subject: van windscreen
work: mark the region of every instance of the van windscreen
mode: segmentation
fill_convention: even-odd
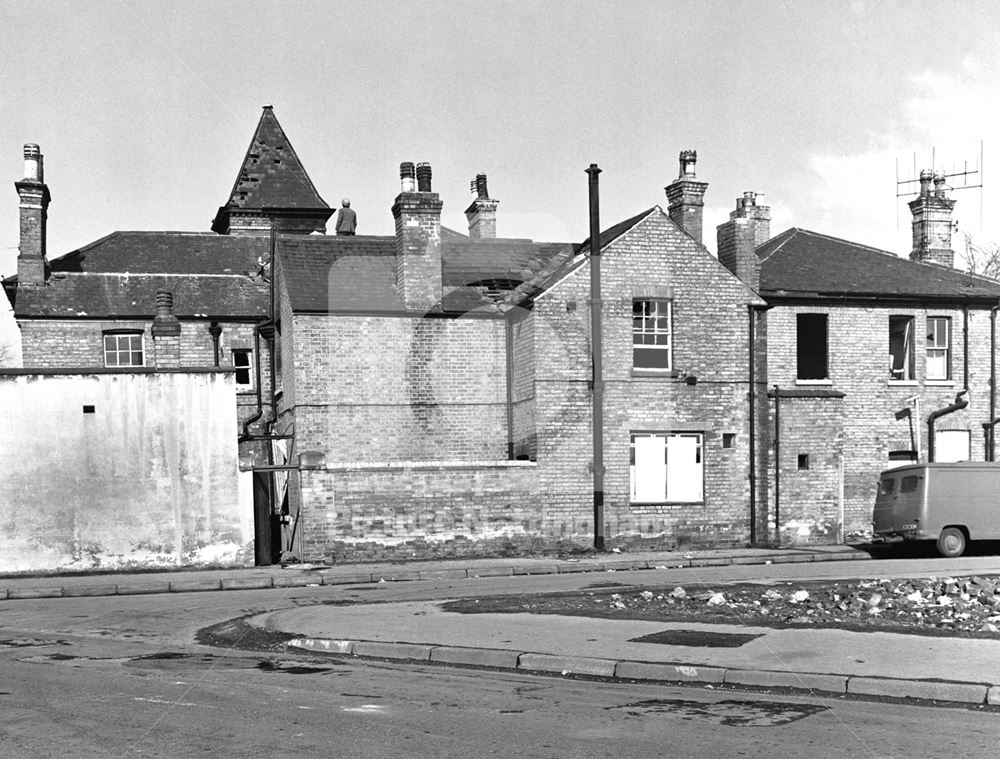
[[[892,495],[895,491],[895,486],[896,482],[894,478],[885,478],[881,480],[879,493],[882,495]]]
[[[917,491],[920,477],[916,476],[907,476],[902,478],[899,490],[900,493],[909,493]]]

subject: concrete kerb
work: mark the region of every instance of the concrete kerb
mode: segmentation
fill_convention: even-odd
[[[665,556],[662,560],[618,558],[605,561],[585,559],[563,563],[545,562],[507,565],[501,564],[473,565],[431,569],[404,569],[340,572],[335,566],[302,573],[277,573],[269,577],[221,577],[217,579],[175,580],[156,582],[138,579],[131,582],[128,575],[115,575],[115,583],[87,586],[69,583],[59,587],[19,587],[15,577],[13,584],[0,588],[0,600],[14,600],[79,596],[130,595],[163,593],[342,585],[439,579],[457,579],[527,575],[612,572],[651,569],[757,564],[776,564],[821,561],[863,560],[868,557],[862,552],[832,552],[764,554],[756,556]]]
[[[1000,685],[933,680],[913,680],[785,671],[748,670],[676,663],[625,661],[587,657],[494,649],[377,641],[358,641],[312,638],[298,638],[288,641],[288,647],[311,653],[362,658],[435,663],[447,666],[478,667],[510,671],[668,684],[725,685],[754,688],[779,688],[790,691],[871,697],[902,698],[920,701],[1000,706]]]

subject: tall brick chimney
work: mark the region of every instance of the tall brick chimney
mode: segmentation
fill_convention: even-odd
[[[37,144],[24,144],[25,178],[14,183],[20,199],[20,238],[18,258],[18,286],[44,285],[48,267],[46,251],[46,234],[47,210],[50,200],[49,190],[44,183],[43,157]]]
[[[755,290],[759,289],[760,281],[760,263],[755,251],[757,247],[767,241],[770,236],[770,207],[756,204],[757,195],[753,192],[745,192],[743,196],[736,201],[736,210],[730,213],[730,220],[717,227],[718,258],[723,265],[744,282]]]
[[[441,302],[442,295],[442,268],[441,213],[443,203],[431,188],[431,166],[426,163],[417,164],[405,162],[400,165],[401,190],[392,207],[395,224],[397,287],[406,309],[425,312]],[[416,180],[416,190],[414,190],[414,176]]]
[[[154,345],[154,364],[156,368],[177,368],[180,364],[180,339],[181,329],[179,321],[173,313],[173,296],[171,292],[160,290],[156,292],[156,312],[151,329]]]
[[[912,214],[912,236],[913,246],[909,257],[912,261],[935,264],[950,268],[954,266],[954,253],[951,242],[952,228],[952,214],[956,201],[946,197],[945,177],[941,174],[935,174],[932,170],[926,169],[920,172],[920,189],[918,197],[908,204]]]
[[[471,184],[474,199],[465,212],[468,222],[469,234],[471,238],[479,240],[496,240],[496,226],[497,208],[499,201],[489,198],[487,186],[487,174],[478,174]]]
[[[702,243],[704,195],[709,184],[696,180],[695,170],[697,154],[693,149],[679,152],[680,172],[678,178],[665,187],[668,204],[668,213],[671,219],[698,243]]]

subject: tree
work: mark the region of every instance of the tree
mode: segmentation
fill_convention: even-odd
[[[1000,279],[1000,243],[993,241],[974,241],[970,233],[964,233],[965,247],[964,257],[967,270],[971,273],[995,279]]]

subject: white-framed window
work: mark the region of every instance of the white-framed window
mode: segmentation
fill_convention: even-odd
[[[914,379],[913,367],[914,363],[913,317],[906,315],[891,315],[889,319],[890,378],[897,381],[910,381]]]
[[[636,503],[678,502],[684,503],[704,501],[703,450],[703,437],[701,433],[676,432],[664,433],[637,433],[630,434],[630,501]]]
[[[927,317],[926,370],[926,380],[950,380],[951,326],[951,318],[939,317]]]
[[[144,366],[143,339],[143,332],[112,332],[103,334],[105,367],[139,367]]]
[[[241,349],[232,349],[233,365],[235,369],[235,382],[238,389],[252,389],[253,385],[252,373],[251,369],[252,363],[252,353],[251,349]]]
[[[645,370],[669,370],[673,368],[672,361],[672,302],[668,299],[634,299],[633,304],[633,368]]]

